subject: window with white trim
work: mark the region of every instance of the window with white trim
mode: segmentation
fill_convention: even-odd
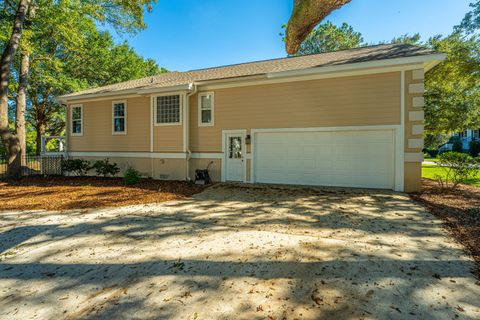
[[[181,99],[180,95],[168,95],[166,96],[160,96],[156,97],[156,124],[181,124]]]
[[[75,105],[71,107],[71,131],[72,135],[82,135],[83,133],[83,106],[81,105]]]
[[[127,109],[126,102],[122,101],[118,101],[120,102],[113,102],[112,106],[113,120],[113,134],[125,134],[126,132],[126,119]]]
[[[212,126],[214,123],[214,94],[211,92],[207,93],[201,93],[199,94],[198,111],[199,117],[198,115],[199,126]]]

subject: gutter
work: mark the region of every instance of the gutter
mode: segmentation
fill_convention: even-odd
[[[102,93],[95,93],[82,95],[78,95],[70,97],[68,95],[60,96],[54,99],[54,101],[61,104],[65,104],[68,102],[79,100],[83,100],[91,98],[108,97],[118,96],[119,95],[136,94],[138,89],[127,89],[129,90],[113,91]]]
[[[65,158],[68,158],[69,154],[69,126],[70,120],[69,122],[68,105],[66,104],[61,104],[65,111],[65,153]]]
[[[159,93],[175,91],[184,91],[189,90],[189,84],[185,85],[180,85],[168,87],[159,88],[155,88],[137,89],[139,88],[132,89],[113,91],[101,93],[96,93],[81,95],[77,95],[70,97],[68,95],[60,96],[53,100],[58,103],[64,104],[68,102],[74,102],[80,100],[87,100],[90,98],[97,99],[95,98],[110,97],[130,95],[148,95],[154,93]]]
[[[329,73],[345,71],[350,71],[371,68],[371,69],[389,67],[412,64],[424,64],[426,72],[447,58],[447,55],[443,53],[413,57],[388,59],[354,63],[343,64],[297,70],[277,72],[267,74],[267,78],[271,79],[295,76],[312,75],[322,73]]]

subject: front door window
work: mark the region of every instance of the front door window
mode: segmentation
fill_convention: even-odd
[[[229,137],[229,158],[232,159],[241,159],[242,157],[242,146],[241,137]]]

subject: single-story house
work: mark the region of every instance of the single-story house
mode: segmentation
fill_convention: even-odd
[[[119,164],[122,170],[132,166],[147,176],[157,179],[193,180],[195,169],[205,169],[210,162],[210,173],[214,181],[235,181],[249,183],[269,183],[393,189],[399,191],[417,191],[420,187],[423,140],[424,74],[443,60],[446,55],[422,47],[399,44],[374,46],[342,51],[245,63],[183,72],[172,72],[92,89],[61,96],[56,99],[67,107],[67,152],[70,157],[84,158],[90,161],[107,158]]]

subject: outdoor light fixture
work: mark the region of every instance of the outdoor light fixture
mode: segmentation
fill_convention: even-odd
[[[251,142],[251,135],[247,134],[246,137],[245,142],[246,144],[250,144]]]

